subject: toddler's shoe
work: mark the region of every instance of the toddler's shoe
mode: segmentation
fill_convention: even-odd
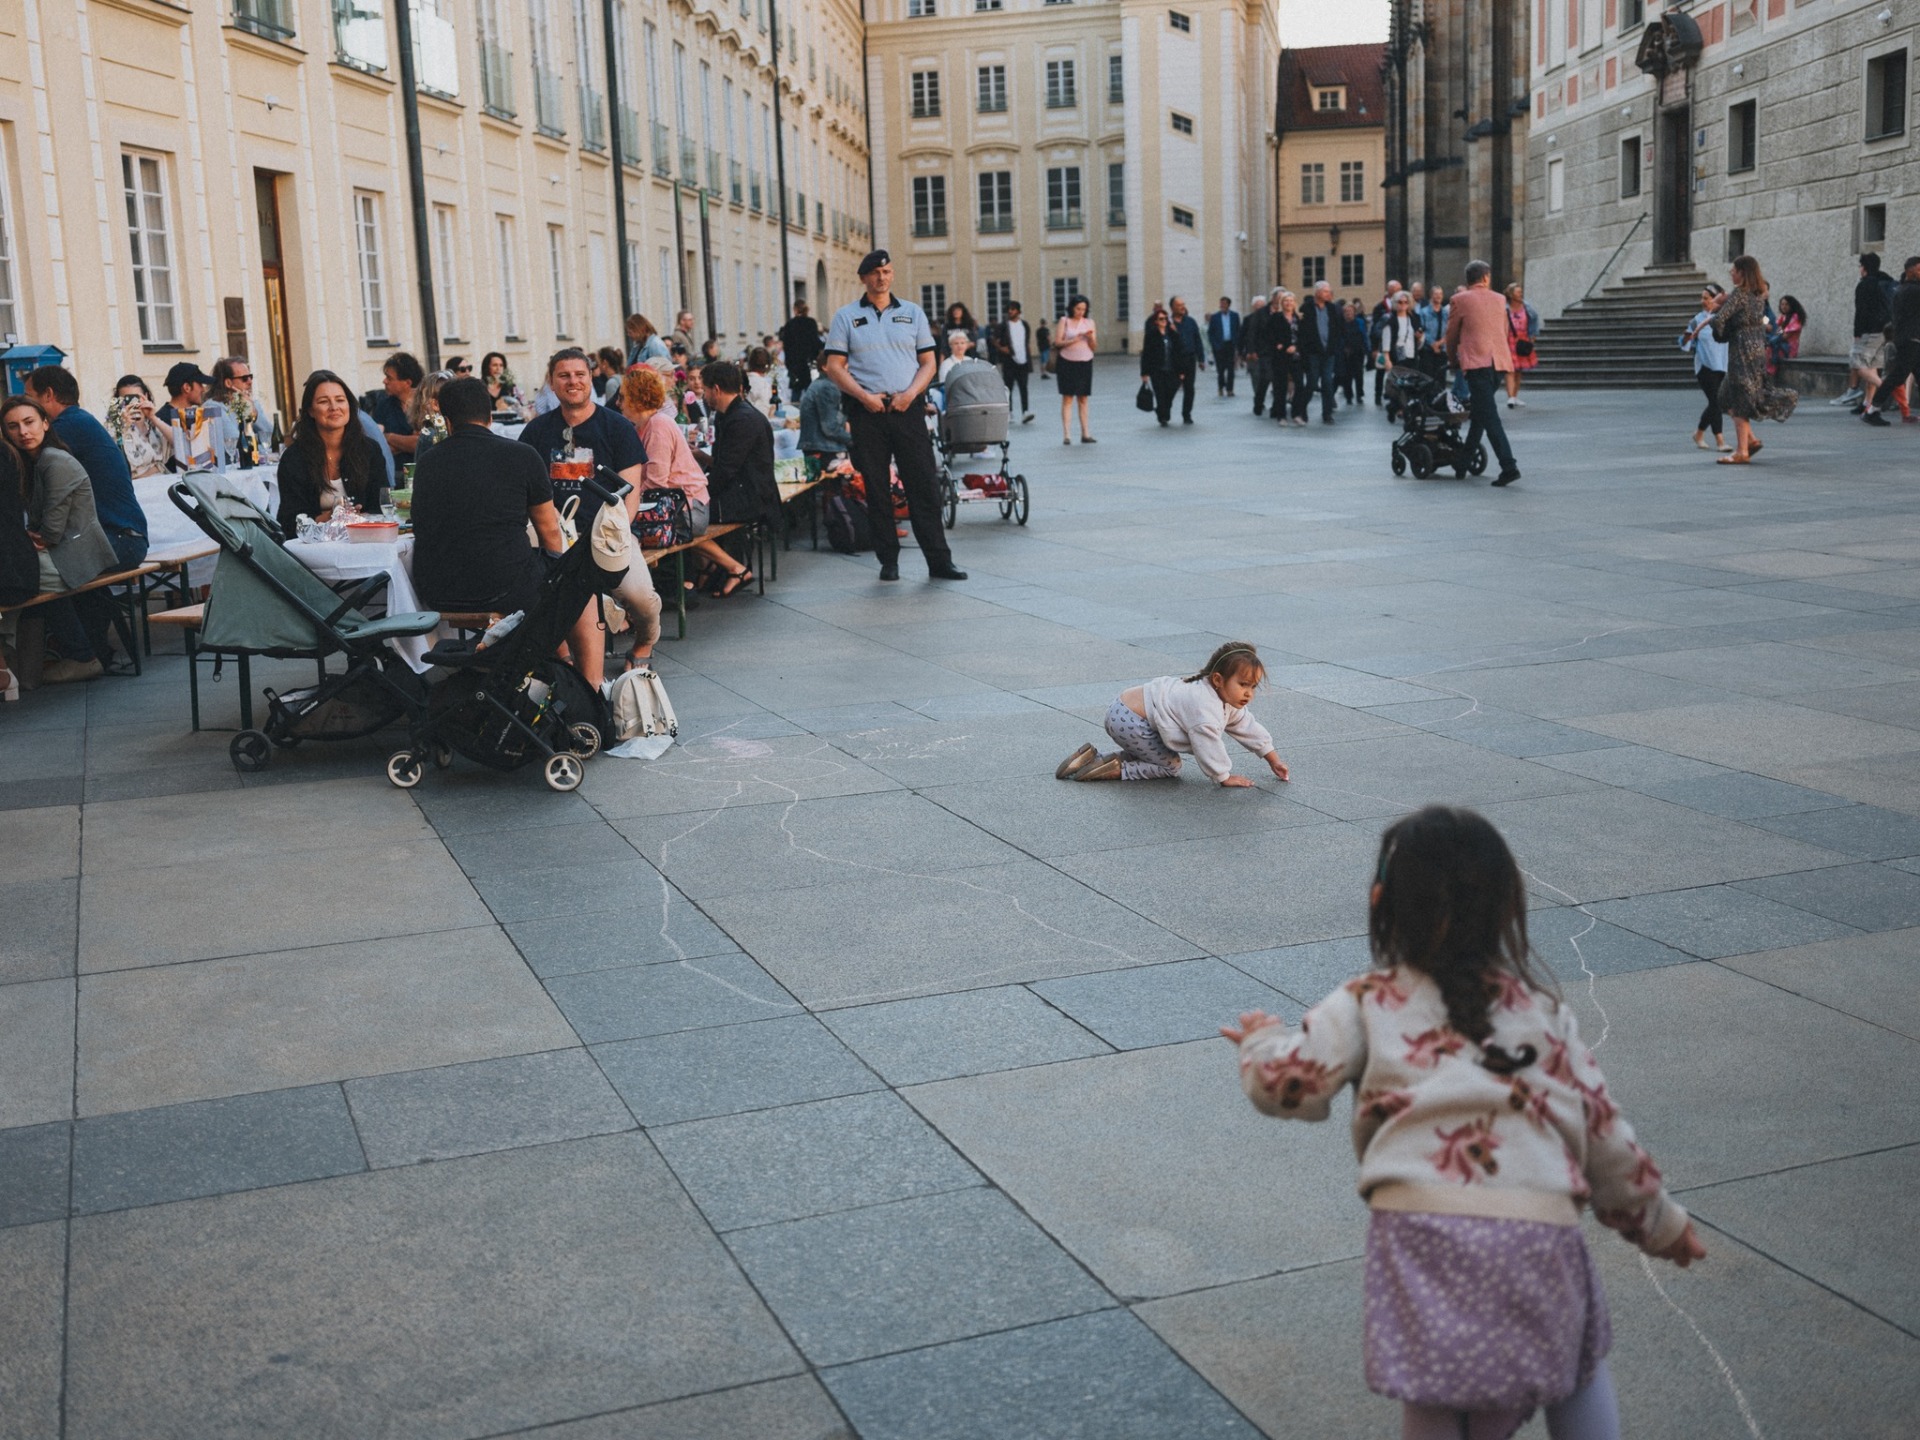
[[[1091,744],[1082,744],[1058,766],[1055,773],[1057,779],[1070,779],[1079,770],[1098,756],[1098,750]]]
[[[1123,761],[1121,755],[1117,753],[1097,759],[1077,770],[1072,778],[1077,781],[1097,781],[1116,780],[1121,778]]]

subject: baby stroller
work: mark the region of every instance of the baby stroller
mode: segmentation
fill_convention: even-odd
[[[1452,466],[1457,476],[1484,474],[1489,455],[1483,442],[1468,453],[1460,428],[1468,416],[1441,376],[1422,368],[1397,366],[1389,375],[1384,387],[1400,420],[1401,432],[1391,444],[1391,466],[1396,477],[1411,470],[1415,478],[1427,479],[1442,466]]]
[[[1023,474],[1008,475],[1010,406],[1006,384],[997,368],[984,362],[964,362],[951,369],[945,388],[945,407],[937,421],[936,438],[941,460],[941,498],[946,528],[955,527],[960,503],[984,501],[997,502],[1001,518],[1026,526],[1029,515],[1028,484]],[[990,472],[968,472],[956,476],[956,462],[963,465],[968,459],[989,458],[997,448],[999,464]]]
[[[437,768],[448,768],[456,754],[503,772],[540,762],[547,785],[559,793],[577,789],[585,776],[583,766],[613,729],[606,699],[571,665],[553,654],[590,600],[615,588],[627,572],[626,514],[620,501],[631,488],[603,471],[599,478],[582,479],[581,485],[604,502],[593,523],[549,569],[534,603],[511,630],[491,632],[492,642],[444,641],[427,654],[430,661],[452,672],[432,686],[408,747],[390,755],[385,771],[392,785],[408,790],[419,784],[429,757]]]
[[[251,728],[251,696],[243,696],[243,728],[229,744],[230,759],[238,771],[257,772],[269,765],[274,748],[290,748],[307,739],[330,741],[365,737],[405,717],[414,721],[426,714],[427,691],[423,682],[389,644],[390,639],[425,635],[440,623],[436,612],[401,613],[370,620],[360,611],[389,581],[384,572],[359,583],[343,595],[333,591],[283,548],[278,524],[244,499],[215,493],[198,480],[181,480],[168,487],[170,500],[221,548],[195,649],[241,657],[242,685],[247,683],[246,658],[255,655],[307,658],[320,662],[320,676],[315,685],[282,694],[265,690],[269,711],[264,728]],[[331,676],[324,667],[328,656],[344,654],[347,669]]]

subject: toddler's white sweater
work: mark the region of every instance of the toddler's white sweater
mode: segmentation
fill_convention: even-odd
[[[1246,708],[1228,708],[1207,680],[1191,681],[1164,675],[1142,685],[1146,717],[1168,748],[1176,752],[1192,754],[1204,773],[1217,784],[1232,775],[1232,765],[1222,736],[1230,735],[1254,754],[1263,756],[1275,749],[1271,735]]]

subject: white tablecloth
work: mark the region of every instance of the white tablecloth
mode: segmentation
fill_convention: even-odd
[[[525,427],[525,424],[507,424],[495,422],[490,427],[493,434],[510,439],[518,439]]]
[[[414,538],[404,534],[396,542],[304,541],[297,538],[289,540],[285,548],[319,578],[328,582],[357,581],[383,572],[390,579],[384,594],[387,613],[392,614],[420,611],[420,606],[411,581],[410,569]],[[417,673],[430,668],[425,656],[432,642],[432,633],[426,636],[397,638],[392,642],[398,652]]]
[[[278,501],[277,466],[265,465],[248,469],[223,472],[203,472],[187,478],[168,471],[134,481],[136,497],[146,518],[150,550],[206,541],[206,536],[170,499],[167,492],[171,484],[184,477],[202,484],[210,484],[216,492],[241,496],[271,517],[276,513]],[[189,576],[190,584],[204,584],[210,579],[215,559],[211,557],[193,562]]]

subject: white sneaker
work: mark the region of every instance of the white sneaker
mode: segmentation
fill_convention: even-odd
[[[1510,403],[1510,407],[1526,407],[1527,403],[1524,399],[1516,397]]]
[[[1831,406],[1850,406],[1860,402],[1863,398],[1863,391],[1857,387],[1850,389],[1840,396],[1828,402]]]

